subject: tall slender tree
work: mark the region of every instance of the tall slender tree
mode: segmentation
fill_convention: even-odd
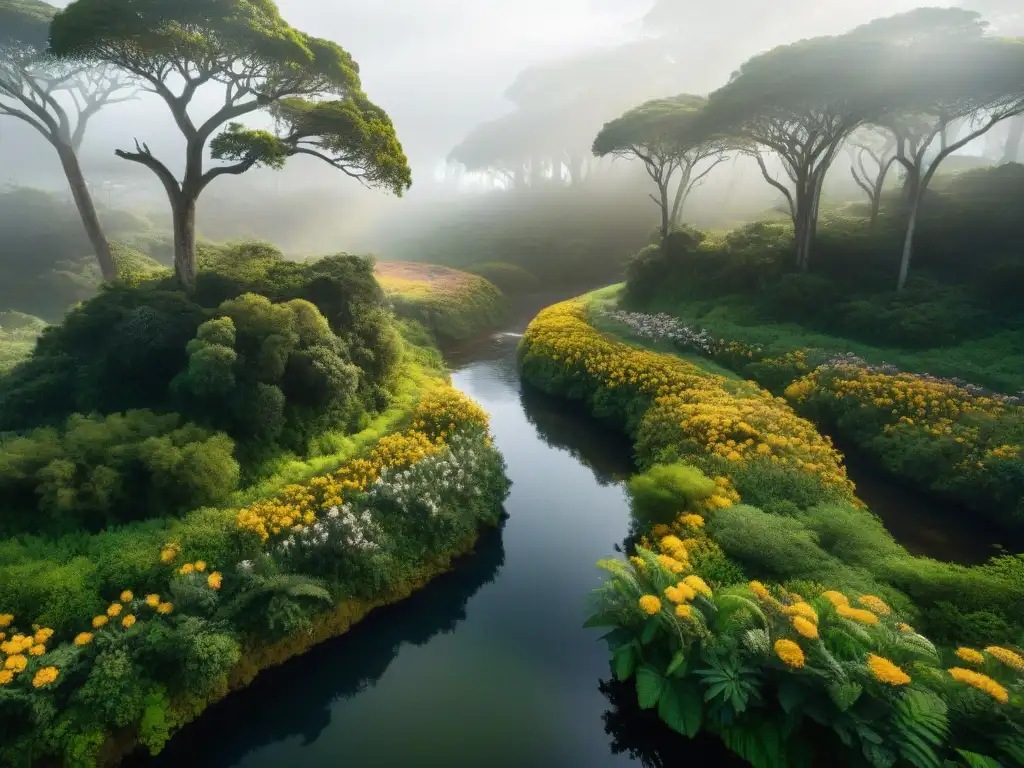
[[[880,128],[860,130],[852,136],[849,142],[849,147],[851,158],[851,174],[855,182],[868,196],[869,204],[869,224],[874,229],[879,217],[883,187],[891,167],[897,160],[895,136]]]
[[[138,77],[148,91],[163,99],[186,142],[181,179],[138,138],[134,150],[117,150],[116,155],[149,168],[164,186],[172,210],[176,276],[187,287],[196,280],[196,207],[200,194],[215,178],[243,173],[258,165],[281,169],[289,157],[303,155],[316,158],[365,184],[383,187],[400,196],[411,184],[411,172],[389,116],[362,92],[356,61],[337,44],[299,32],[283,21],[273,0],[76,0],[56,15],[51,28],[51,50],[58,56],[99,60]],[[205,86],[221,89],[222,103],[213,115],[199,121],[189,110],[198,91]],[[248,127],[238,121],[257,112],[268,112],[274,119],[274,131]],[[209,165],[207,153],[222,164]]]
[[[824,177],[848,136],[863,123],[883,110],[882,87],[887,71],[885,60],[889,46],[873,40],[847,37],[822,37],[782,46],[748,60],[727,84],[711,95],[704,115],[712,129],[731,139],[736,147],[755,158],[765,180],[784,196],[794,225],[797,267],[802,271],[809,270]],[[770,174],[765,159],[769,153],[779,157],[789,184]]]
[[[678,224],[683,204],[695,186],[699,185],[714,168],[726,159],[724,145],[721,140],[703,133],[699,119],[701,111],[708,102],[702,97],[684,94],[670,98],[650,100],[606,124],[594,140],[593,153],[600,157],[612,155],[639,159],[658,188],[658,196],[650,195],[661,213],[661,231],[663,239]]]
[[[78,154],[91,118],[105,106],[131,98],[134,90],[126,77],[107,65],[96,66],[80,61],[58,61],[47,53],[49,28],[57,9],[40,0],[0,0],[0,116],[16,119],[32,127],[53,147],[60,161],[81,219],[105,280],[116,279],[116,267],[94,203],[80,165]]]
[[[1005,120],[1024,114],[1024,40],[984,39],[953,45],[946,41],[938,45],[929,41],[903,49],[909,65],[899,68],[891,81],[894,95],[893,103],[901,105],[877,121],[895,135],[897,140],[897,160],[906,170],[908,181],[908,218],[896,290],[903,291],[909,273],[921,203],[930,183],[944,160]],[[953,140],[946,138],[952,125],[966,125]]]

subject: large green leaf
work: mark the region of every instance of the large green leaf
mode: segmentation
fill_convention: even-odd
[[[970,768],[1003,768],[1001,763],[990,757],[971,752],[964,750],[957,749],[956,751]]]
[[[641,638],[641,642],[645,645],[649,644],[655,637],[659,628],[658,616],[653,616],[646,621]]]
[[[677,675],[681,677],[685,675],[685,664],[686,658],[682,651],[677,651],[671,661],[665,672],[666,676],[671,676],[682,668],[683,672]]]
[[[699,689],[693,682],[682,680],[671,680],[666,684],[658,704],[658,713],[661,720],[674,730],[690,738],[696,736],[700,729],[703,715],[703,704]]]
[[[810,765],[810,756],[807,751],[799,748],[799,743],[793,742],[794,750],[787,749],[787,741],[776,723],[769,721],[762,721],[742,726],[729,726],[721,729],[720,736],[728,748],[752,764],[756,768],[799,768]]]
[[[657,705],[666,685],[666,679],[655,668],[648,665],[642,665],[636,671],[636,687],[639,706],[643,709],[650,709]]]
[[[615,677],[620,681],[626,681],[633,673],[637,659],[637,654],[635,645],[631,643],[619,647],[613,654],[613,664]]]
[[[805,687],[792,680],[785,680],[780,685],[777,694],[779,702],[785,713],[790,714],[802,707],[807,699],[807,691]]]

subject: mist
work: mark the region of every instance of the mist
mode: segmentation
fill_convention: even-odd
[[[789,0],[769,5],[753,0],[729,0],[683,15],[681,28],[673,31],[667,79],[656,83],[644,74],[643,50],[661,33],[643,22],[653,3],[639,0],[535,0],[483,4],[466,0],[439,0],[428,5],[410,0],[383,0],[370,4],[348,0],[326,5],[312,0],[285,0],[279,4],[283,18],[297,28],[338,42],[356,58],[366,93],[391,116],[413,172],[413,188],[401,199],[362,186],[312,158],[294,157],[283,170],[254,169],[242,176],[221,178],[205,192],[199,206],[199,235],[216,240],[250,237],[272,240],[291,256],[344,251],[376,253],[380,258],[415,257],[415,243],[427,228],[467,210],[479,210],[485,197],[499,206],[505,185],[488,176],[467,171],[449,155],[477,126],[516,112],[505,92],[523,72],[620,55],[619,89],[604,112],[580,118],[581,153],[604,121],[646,99],[679,92],[706,93],[722,85],[745,59],[768,48],[813,36],[840,33],[873,18],[918,6],[913,0],[828,1],[810,5]],[[183,142],[163,101],[143,93],[134,100],[104,108],[91,122],[79,155],[87,181],[100,207],[130,211],[166,228],[167,201],[159,182],[148,170],[114,156],[115,148],[131,149],[135,139],[143,141],[177,173]],[[719,228],[748,218],[778,202],[749,160],[723,164],[693,196],[694,224]],[[33,130],[12,119],[0,119],[0,184],[48,189],[70,205],[67,183],[52,148]],[[590,184],[615,190],[642,184],[643,171],[631,163],[607,161],[604,175],[595,175]],[[972,4],[985,13],[996,30],[1021,26],[1009,3],[978,1]],[[221,96],[218,88],[204,88],[196,99],[194,111],[213,110]],[[247,124],[269,127],[269,119],[257,117]],[[656,211],[650,210],[650,227],[656,225]],[[979,155],[977,146],[964,153]]]

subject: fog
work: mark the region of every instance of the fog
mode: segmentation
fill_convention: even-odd
[[[448,211],[497,185],[490,179],[456,174],[446,159],[453,148],[477,126],[515,110],[503,94],[522,71],[649,40],[661,32],[643,23],[651,0],[385,0],[281,0],[281,15],[296,28],[340,43],[359,61],[365,92],[391,115],[413,170],[413,188],[401,201],[367,188],[313,159],[294,157],[283,171],[261,170],[217,180],[200,199],[200,233],[216,238],[255,235],[275,240],[289,253],[345,250],[378,252],[388,258],[397,234],[414,237],[409,227],[423,227],[443,201]],[[672,38],[674,66],[671,87],[677,92],[707,93],[723,83],[746,58],[767,48],[811,36],[838,33],[874,18],[919,6],[912,0],[824,0],[811,4],[791,1],[731,0],[702,4],[680,0],[681,16]],[[173,168],[182,143],[163,101],[145,94],[134,101],[105,108],[91,124],[80,154],[87,179],[101,205],[144,212],[158,222],[167,206],[161,186],[149,171],[113,156],[114,148],[132,148],[134,138],[144,141]],[[51,146],[19,121],[0,117],[0,184],[34,186],[68,196],[67,185]],[[771,190],[742,164],[726,164],[700,192],[706,206],[749,199],[733,214],[773,203]],[[978,0],[963,4],[985,12],[994,26],[1021,27],[1011,1]],[[635,78],[635,92],[619,96],[634,103],[665,93],[643,76]],[[196,109],[212,108],[220,93],[201,93]]]

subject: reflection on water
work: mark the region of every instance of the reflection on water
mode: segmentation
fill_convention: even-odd
[[[703,732],[693,739],[689,739],[667,728],[660,720],[655,710],[641,710],[637,702],[635,687],[632,682],[625,683],[613,679],[600,681],[598,686],[611,708],[603,716],[604,730],[611,738],[611,751],[616,754],[626,754],[645,768],[667,768],[682,765],[705,765],[717,768],[738,768],[749,764],[733,754],[724,751],[718,738]]]

